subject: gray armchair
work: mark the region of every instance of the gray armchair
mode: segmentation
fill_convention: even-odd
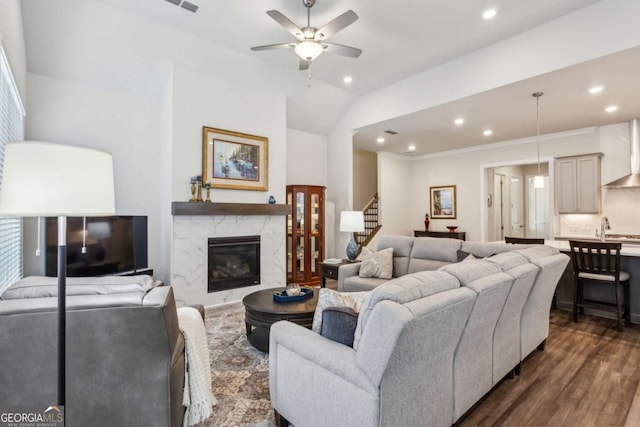
[[[181,426],[184,413],[182,394],[184,383],[184,340],[179,330],[177,315],[172,289],[166,286],[155,286],[145,291],[67,296],[66,416],[69,425],[88,426]],[[56,317],[57,309],[55,296],[4,300],[0,302],[0,401],[5,405],[57,404],[57,340]]]

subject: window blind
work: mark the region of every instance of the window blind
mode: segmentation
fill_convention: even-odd
[[[2,184],[1,180],[4,161],[5,146],[8,142],[24,140],[24,110],[7,58],[3,49],[0,44],[0,187]],[[0,294],[10,285],[21,278],[23,274],[22,239],[22,218],[16,218],[0,217]]]

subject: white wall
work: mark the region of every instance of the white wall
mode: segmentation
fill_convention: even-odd
[[[536,161],[536,143],[535,137],[521,140],[499,143],[472,149],[421,157],[411,162],[411,175],[409,181],[413,183],[410,210],[408,221],[414,229],[422,229],[424,213],[429,211],[429,187],[443,185],[457,185],[457,220],[431,220],[431,228],[435,231],[445,231],[447,225],[457,225],[460,231],[467,231],[467,240],[483,240],[483,225],[487,217],[485,197],[486,192],[484,174],[484,168],[516,164],[532,163]],[[556,156],[595,152],[599,151],[599,134],[593,128],[581,131],[551,135],[542,135],[540,145],[540,156],[543,161],[548,161]],[[399,189],[403,182],[395,182]],[[380,197],[387,197],[382,192]],[[380,179],[385,180],[386,176]]]
[[[21,1],[17,0],[2,0],[0,3],[0,42],[7,55],[19,92],[24,103],[26,96],[26,88],[27,68],[25,46],[22,21]]]
[[[379,219],[382,226],[380,234],[391,235],[413,235],[411,216],[413,202],[412,185],[412,166],[410,160],[399,156],[381,152],[378,157]],[[423,229],[425,225],[421,224],[420,228],[415,229]]]
[[[28,139],[91,147],[107,151],[113,154],[116,201],[116,213],[120,215],[148,215],[149,263],[159,277],[168,277],[168,265],[163,263],[160,247],[161,223],[160,216],[162,211],[171,209],[161,203],[163,189],[161,184],[163,175],[168,172],[161,164],[162,139],[161,124],[161,106],[151,100],[112,90],[108,91],[74,82],[29,73],[27,78],[29,112],[26,122],[26,135]],[[42,274],[43,270],[35,270],[45,262],[32,258],[34,242],[25,241],[25,275]],[[92,176],[84,176],[78,180],[91,180]]]
[[[286,185],[314,185],[327,186],[327,137],[307,132],[291,129],[287,129],[287,157],[286,180]]]
[[[214,202],[232,202],[267,203],[271,193],[279,202],[284,203],[285,195],[287,147],[286,142],[286,100],[284,95],[259,90],[230,83],[217,77],[215,73],[177,65],[174,69],[173,88],[172,188],[171,192],[173,201],[186,201],[191,197],[189,178],[202,173],[202,127],[206,126],[262,136],[269,138],[269,149],[268,192],[256,191],[217,189],[211,190],[211,197]]]
[[[366,205],[378,191],[377,153],[354,149],[353,154],[353,206],[354,210],[362,210]]]

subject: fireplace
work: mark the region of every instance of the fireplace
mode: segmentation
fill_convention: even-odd
[[[260,235],[248,236],[213,238],[208,238],[208,293],[248,286],[254,286],[260,284]]]

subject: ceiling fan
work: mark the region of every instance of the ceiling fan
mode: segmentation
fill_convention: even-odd
[[[362,52],[362,50],[352,47],[334,43],[329,43],[324,40],[342,30],[356,21],[359,17],[354,11],[350,10],[337,17],[319,29],[311,26],[310,21],[310,10],[314,5],[316,0],[302,0],[303,4],[307,9],[307,26],[302,28],[298,27],[288,18],[280,12],[276,10],[271,10],[266,12],[268,15],[281,25],[289,32],[297,38],[296,42],[276,44],[253,47],[250,50],[257,51],[285,48],[292,48],[300,58],[299,70],[307,70],[311,62],[315,59],[323,52],[333,53],[354,58],[358,58]]]

